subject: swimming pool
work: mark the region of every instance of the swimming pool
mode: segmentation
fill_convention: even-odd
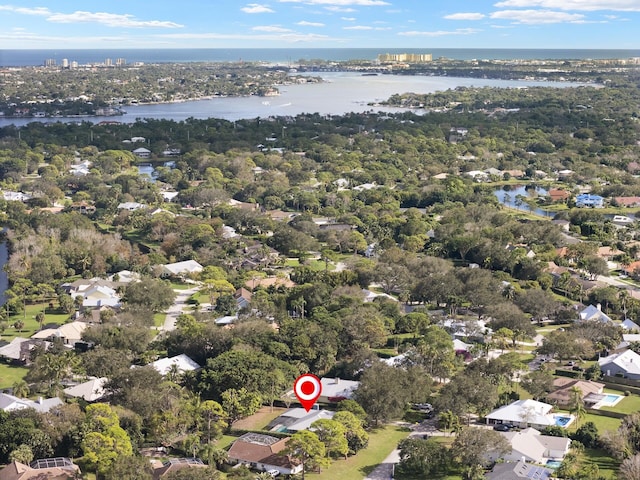
[[[573,419],[572,417],[568,416],[556,416],[555,419],[555,423],[557,426],[566,427]]]
[[[600,406],[612,406],[618,403],[623,397],[622,395],[612,394],[605,394],[604,398],[599,402]]]
[[[549,468],[555,469],[559,468],[562,463],[562,461],[556,460],[548,460],[545,466]]]

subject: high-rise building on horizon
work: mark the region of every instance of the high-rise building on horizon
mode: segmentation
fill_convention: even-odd
[[[383,54],[379,54],[377,57],[378,61],[383,63],[386,62],[393,62],[416,63],[426,63],[432,61],[432,54],[422,54],[406,53],[394,54],[387,53]]]
[[[45,67],[55,67],[56,65],[56,60],[50,58],[45,60]]]

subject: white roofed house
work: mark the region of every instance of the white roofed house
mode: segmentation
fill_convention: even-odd
[[[32,339],[48,340],[53,339],[59,339],[66,345],[74,346],[78,342],[82,341],[82,335],[87,326],[86,322],[74,321],[61,325],[56,328],[49,328],[41,330],[32,335]]]
[[[597,304],[596,306],[592,305],[587,307],[579,313],[579,321],[597,321],[603,323],[609,323],[614,324],[613,320],[601,310],[601,305]]]
[[[337,403],[343,400],[352,398],[353,394],[360,384],[358,381],[345,380],[338,378],[329,378],[323,377],[321,379],[322,391],[320,397],[318,398],[318,402],[323,403]]]
[[[325,419],[332,419],[336,412],[322,409],[312,409],[308,412],[303,408],[291,408],[272,421],[267,428],[271,431],[294,433],[298,431],[309,429],[315,421]]]
[[[617,376],[634,380],[640,380],[640,356],[632,350],[625,350],[625,351],[600,358],[598,361],[603,374],[609,376]]]
[[[187,260],[185,261],[162,265],[162,275],[169,276],[184,276],[192,274],[201,272],[203,270],[203,266],[194,260]]]
[[[523,428],[530,426],[539,429],[543,429],[549,426],[557,426],[566,427],[576,418],[572,415],[562,413],[556,414],[552,413],[553,406],[552,405],[530,399],[516,401],[495,410],[486,416],[486,421],[488,425],[503,424],[511,424]]]
[[[570,438],[543,435],[537,430],[533,428],[527,428],[520,431],[499,432],[508,441],[512,448],[511,452],[500,457],[507,462],[516,462],[520,460],[543,465],[549,460],[562,460],[569,450],[571,442]],[[490,460],[495,461],[499,458],[490,458]]]
[[[104,306],[119,307],[121,303],[121,300],[115,289],[104,285],[95,285],[81,291],[72,292],[71,295],[74,299],[79,296],[83,297],[82,307],[100,307]]]
[[[31,408],[41,413],[45,413],[55,407],[63,404],[62,400],[58,397],[48,398],[44,398],[40,397],[35,401],[28,399],[20,398],[4,393],[0,393],[0,409],[7,412]]]
[[[92,378],[85,382],[64,389],[65,396],[66,395],[73,398],[81,398],[88,402],[94,402],[103,398],[106,393],[104,387],[108,380],[105,376],[100,378]]]
[[[151,363],[150,366],[157,370],[161,375],[165,376],[171,372],[173,368],[177,373],[182,374],[188,371],[200,370],[201,366],[184,353],[173,357],[163,358]]]
[[[139,210],[147,207],[146,206],[146,205],[141,203],[135,202],[121,202],[117,207],[118,210],[125,210],[132,211]]]

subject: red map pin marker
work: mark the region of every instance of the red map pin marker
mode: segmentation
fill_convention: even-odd
[[[320,379],[316,376],[312,374],[303,374],[295,380],[293,391],[299,401],[306,411],[309,412],[320,396],[322,391],[322,385]]]

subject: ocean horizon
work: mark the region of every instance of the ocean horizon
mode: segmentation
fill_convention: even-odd
[[[375,60],[378,54],[387,53],[405,53],[432,54],[434,59],[443,57],[455,60],[512,60],[521,59],[526,60],[539,59],[543,60],[616,59],[626,59],[640,56],[640,49],[497,49],[427,48],[293,48],[227,48],[198,48],[194,49],[28,49],[0,49],[0,67],[16,67],[44,65],[45,61],[51,59],[60,65],[63,59],[81,64],[102,63],[107,59],[115,60],[122,57],[129,65],[137,62],[148,63],[224,62],[263,62],[295,66],[301,59],[307,61],[316,59],[328,61]]]

